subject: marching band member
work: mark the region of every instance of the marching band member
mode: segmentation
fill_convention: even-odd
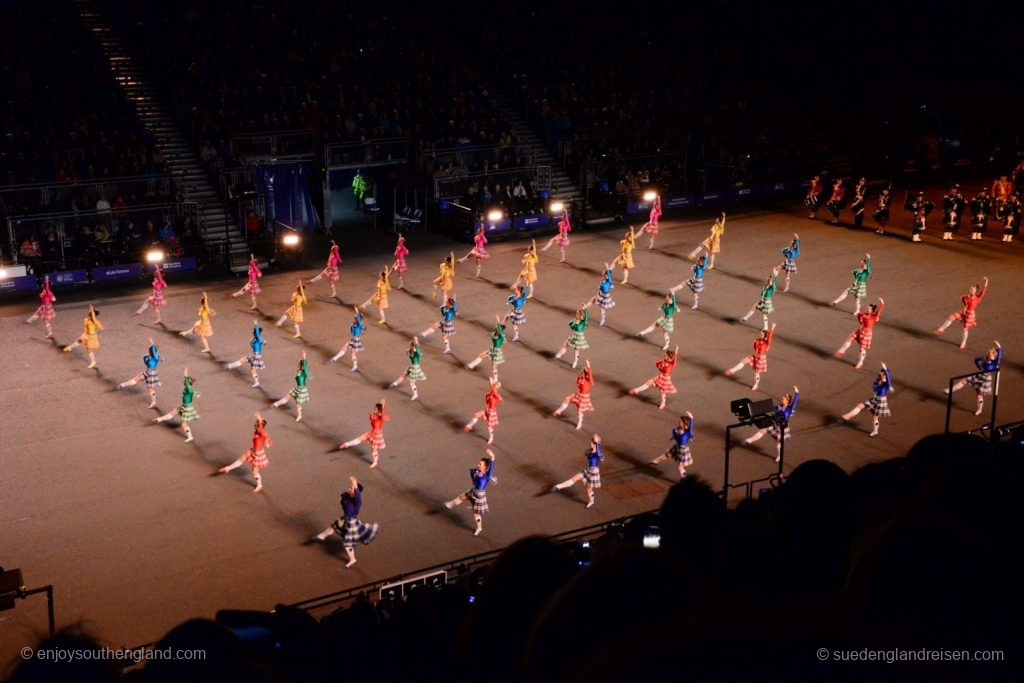
[[[159,355],[157,347],[153,339],[149,339],[150,344],[148,352],[143,358],[145,369],[142,373],[136,375],[130,379],[117,385],[118,390],[134,385],[138,382],[144,380],[146,388],[151,400],[149,408],[156,408],[156,390],[161,384],[157,370],[157,366],[162,359]]]
[[[891,376],[884,362],[877,377],[872,383],[873,395],[869,400],[859,403],[852,409],[840,417],[844,421],[850,421],[865,408],[871,413],[873,428],[869,436],[873,437],[879,434],[879,418],[892,416],[888,404],[887,395],[893,390]]]
[[[260,386],[258,372],[265,368],[265,362],[262,356],[262,347],[266,343],[262,336],[262,329],[259,325],[258,320],[254,318],[253,323],[253,337],[250,342],[251,352],[238,360],[225,365],[225,369],[231,370],[240,367],[243,362],[247,362],[250,366],[250,370],[253,380],[251,387],[255,388]]]
[[[45,275],[43,286],[39,294],[41,304],[29,318],[25,322],[25,324],[31,324],[37,319],[41,317],[47,330],[47,335],[43,339],[51,339],[54,337],[52,327],[52,323],[56,317],[56,313],[53,304],[57,299],[53,293],[50,284],[49,276]]]
[[[250,464],[256,485],[252,492],[257,494],[263,490],[261,471],[269,466],[269,460],[265,451],[274,445],[266,429],[267,421],[256,411],[255,415],[256,419],[251,448],[231,464],[218,468],[217,473],[225,474],[239,467],[246,462]]]
[[[960,349],[965,348],[970,329],[976,326],[976,311],[987,292],[988,278],[984,276],[982,286],[972,285],[969,290],[968,294],[961,296],[963,306],[962,310],[952,313],[934,333],[940,335],[955,321],[961,322],[963,326],[963,334]]]
[[[247,282],[242,288],[231,295],[234,299],[240,296],[247,292],[250,294],[251,304],[250,310],[257,310],[257,296],[260,292],[259,280],[263,275],[259,268],[254,254],[251,254],[248,270]]]
[[[877,234],[883,234],[888,220],[890,216],[891,192],[891,183],[888,188],[884,189],[880,195],[877,204],[877,211],[872,215],[879,227],[877,231],[876,229]]]
[[[988,220],[992,209],[992,200],[988,197],[986,189],[982,188],[979,194],[972,199],[971,204],[971,208],[972,240],[981,240],[984,232],[986,232]]]
[[[136,316],[141,315],[151,304],[155,315],[154,324],[162,324],[161,315],[161,310],[166,304],[164,290],[168,287],[163,277],[163,271],[159,266],[155,270],[152,285],[153,290],[151,294],[134,314]]]
[[[957,382],[952,389],[954,393],[968,384],[975,389],[977,398],[977,407],[974,415],[979,415],[983,412],[984,396],[992,393],[993,389],[995,373],[1000,367],[1002,355],[1001,345],[998,341],[994,341],[994,346],[983,356],[979,356],[974,359],[975,364],[979,372]],[[949,393],[948,386],[944,392]]]
[[[358,307],[354,307],[354,319],[350,327],[351,338],[341,350],[334,356],[330,360],[330,362],[336,362],[345,355],[347,351],[351,350],[352,354],[352,366],[351,371],[358,371],[357,354],[365,348],[361,341],[361,335],[365,329],[361,313]]]
[[[915,199],[911,201],[909,193],[904,207],[913,214],[912,242],[922,242],[920,234],[926,229],[926,220],[934,206],[933,202],[926,199],[923,191],[919,191]]]
[[[672,438],[673,444],[666,452],[650,461],[650,464],[655,465],[668,458],[675,460],[681,479],[686,477],[685,468],[692,465],[693,460],[689,444],[694,438],[693,432],[694,418],[690,411],[686,411],[685,416],[680,416],[678,426],[672,429]]]
[[[303,306],[309,302],[301,280],[299,280],[296,288],[291,297],[291,305],[281,317],[274,323],[278,327],[282,327],[286,319],[291,319],[295,329],[294,338],[301,338],[300,324],[304,321],[304,317]]]
[[[583,470],[564,481],[553,486],[550,492],[555,492],[569,487],[580,481],[584,483],[588,498],[586,509],[593,507],[595,500],[595,490],[601,487],[601,483],[599,466],[603,459],[600,436],[595,433],[592,437],[588,449],[584,454],[588,464]]]
[[[1018,231],[1023,207],[1018,197],[1014,195],[1010,195],[1007,199],[1004,205],[1004,232],[1002,241],[1011,243]]]
[[[810,209],[809,218],[815,218],[818,206],[820,205],[823,186],[819,175],[815,175],[812,180],[809,190],[804,201],[805,205]]]
[[[1012,185],[1005,174],[992,183],[991,194],[995,208],[995,216],[997,220],[1003,220],[1005,217],[1005,211],[1006,203],[1010,196],[1012,191]]]
[[[829,304],[833,306],[837,305],[847,298],[849,294],[854,295],[856,305],[854,315],[860,312],[861,300],[866,297],[866,280],[871,277],[871,258],[870,254],[865,254],[865,258],[861,262],[858,268],[853,270],[852,273],[854,279],[852,285],[841,293],[837,298]]]
[[[845,204],[845,189],[842,178],[838,178],[835,182],[833,186],[830,198],[825,205],[832,217],[829,224],[837,225],[840,211]]]
[[[854,226],[858,229],[862,228],[866,203],[866,190],[867,192],[866,178],[861,177],[858,181],[854,188],[854,198],[850,205],[850,208],[854,216]]]
[[[578,416],[577,420],[576,429],[581,430],[585,412],[594,410],[590,394],[595,380],[589,359],[576,379],[577,388],[576,392],[568,396],[552,414],[556,417],[560,416],[571,404],[576,406]]]
[[[71,344],[64,347],[63,352],[69,352],[79,346],[84,345],[90,364],[86,367],[91,370],[97,366],[95,352],[100,346],[99,332],[104,330],[104,326],[98,319],[99,312],[90,303],[87,315],[83,320],[83,332],[77,340]]]
[[[966,200],[960,190],[958,184],[950,187],[947,193],[943,198],[943,210],[944,214],[943,219],[944,229],[943,240],[953,240],[955,235],[958,231],[961,223],[963,211],[967,204]]]
[[[836,358],[841,358],[853,342],[857,342],[860,348],[860,354],[855,369],[861,369],[872,341],[873,327],[877,323],[884,308],[884,300],[879,296],[879,303],[870,305],[867,312],[861,312],[857,314],[859,328],[847,338],[847,339],[835,353]]]

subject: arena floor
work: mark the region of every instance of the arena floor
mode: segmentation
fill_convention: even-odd
[[[57,342],[44,341],[42,327],[21,324],[33,306],[28,302],[0,306],[4,371],[1,375],[0,566],[22,568],[28,585],[54,584],[59,625],[81,620],[113,646],[151,642],[179,621],[225,608],[264,609],[507,544],[526,534],[559,532],[657,507],[677,475],[671,462],[654,469],[645,463],[664,450],[679,414],[688,409],[697,417],[693,473],[722,485],[724,425],[732,421],[731,399],[776,397],[798,385],[802,392],[785,461],[787,471],[811,458],[828,458],[846,469],[901,454],[922,435],[942,431],[947,377],[972,370],[972,359],[998,338],[1006,349],[999,422],[1021,419],[1023,331],[1017,309],[1023,282],[1019,244],[945,242],[930,228],[924,244],[911,244],[904,229],[885,236],[830,226],[796,211],[751,213],[730,218],[716,269],[708,273],[700,310],[690,311],[688,290],[683,290],[675,335],[683,359],[673,376],[680,392],[659,412],[656,391],[634,398],[626,391],[655,374],[661,334],[639,340],[630,336],[656,319],[662,292],[690,274],[686,253],[707,235],[710,220],[664,221],[654,252],[641,238],[630,286],[616,286],[607,326],[588,329],[596,411],[587,415],[583,433],[574,430],[574,408],[559,420],[549,414],[574,387],[575,370],[552,357],[567,335],[572,310],[595,293],[603,262],[617,255],[621,231],[573,232],[568,264],[559,265],[557,248],[542,254],[535,300],[527,305],[521,344],[507,344],[496,446],[498,483],[490,488],[484,534],[474,538],[470,509],[442,510],[443,502],[469,487],[468,471],[484,453],[485,429],[466,435],[459,427],[483,404],[488,369],[466,370],[465,363],[487,347],[495,313],[505,314],[507,287],[519,271],[523,242],[494,243],[481,280],[473,280],[471,262],[460,266],[455,280],[460,312],[451,356],[442,355],[439,334],[425,341],[420,401],[385,385],[404,372],[408,339],[438,319],[429,285],[445,252],[468,249],[435,236],[411,235],[406,291],[392,293],[386,328],[369,311],[359,374],[326,361],[347,340],[352,305],[368,298],[384,257],[355,258],[340,239],[344,260],[337,303],[324,282],[311,285],[303,341],[274,326],[299,275],[310,278],[316,270],[285,272],[264,277],[260,316],[268,341],[261,389],[251,389],[246,367],[230,372],[222,365],[246,354],[252,321],[247,298],[228,298],[240,282],[220,280],[208,285],[215,310],[212,356],[200,353],[198,341],[176,335],[194,321],[201,285],[170,283],[165,329],[133,315],[147,288],[95,301],[105,325],[97,370],[87,370],[83,353],[58,352],[78,335],[86,304],[58,302]],[[804,247],[790,293],[775,296],[777,331],[761,393],[751,394],[749,368],[730,379],[722,372],[748,354],[761,321],[740,322],[795,229]],[[183,366],[199,379],[194,442],[186,444],[175,422],[156,426],[142,386],[118,392],[115,385],[137,373],[151,335],[163,354],[160,413],[178,405]],[[831,354],[856,327],[851,300],[830,309],[866,250],[874,257],[869,299],[884,296],[887,305],[864,371],[855,371],[856,346],[842,362]],[[339,515],[338,496],[353,473],[365,484],[363,520],[381,522],[381,535],[345,570],[341,544],[309,545],[305,541]],[[254,495],[247,465],[224,477],[211,475],[248,448],[254,411],[264,411],[274,441],[263,494]],[[45,625],[45,601],[38,595],[0,614],[0,660],[7,661]],[[870,395],[873,374],[883,360],[891,368],[895,389],[880,437],[869,439],[870,415],[840,425],[836,417]],[[606,459],[595,508],[587,510],[582,486],[548,495],[548,487],[578,471],[590,432],[604,438]],[[959,305],[959,296],[987,273],[992,284],[966,351],[958,349],[959,327],[938,338],[931,331]],[[336,445],[363,432],[374,401],[387,397],[390,416],[380,470],[370,470],[367,446],[339,452]],[[274,410],[269,403],[288,392],[302,350],[310,355],[310,400],[303,422],[293,422],[294,407]],[[773,470],[774,444],[768,439],[733,452],[733,481],[765,476]],[[970,389],[956,395],[955,430],[979,425]],[[390,254],[392,235],[376,233],[380,253]]]

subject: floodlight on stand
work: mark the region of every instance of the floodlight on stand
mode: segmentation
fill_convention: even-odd
[[[655,191],[648,191],[643,194],[643,200],[646,202],[652,202],[656,199],[658,195]]]
[[[8,276],[8,272],[5,268],[0,268],[0,279],[6,279]]]
[[[492,224],[499,222],[504,218],[504,214],[502,210],[494,209],[489,211],[487,215],[487,220]]]
[[[300,242],[300,238],[298,234],[294,232],[289,232],[282,237],[281,242],[282,245],[288,247],[294,247],[298,246]]]
[[[151,249],[146,252],[145,257],[147,263],[154,264],[162,263],[165,259],[165,252],[161,249]]]
[[[549,209],[550,213],[555,214],[562,213],[564,210],[564,202],[556,200],[551,202]]]

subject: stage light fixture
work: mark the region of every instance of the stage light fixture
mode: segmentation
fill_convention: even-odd
[[[553,214],[563,213],[564,209],[564,202],[555,200],[557,201],[552,201],[549,207],[549,211]]]
[[[8,272],[5,268],[0,268],[0,279],[6,279],[8,276]]]
[[[158,249],[151,249],[146,252],[145,256],[146,262],[151,264],[162,263],[165,259],[165,251]]]
[[[281,242],[282,245],[288,247],[294,247],[298,246],[300,242],[300,238],[298,234],[293,232],[289,232],[282,237]]]
[[[488,221],[493,224],[501,221],[504,217],[504,212],[500,210],[495,209],[488,212],[487,217]]]
[[[658,196],[656,192],[652,191],[646,191],[643,196],[643,200],[646,202],[653,202]]]

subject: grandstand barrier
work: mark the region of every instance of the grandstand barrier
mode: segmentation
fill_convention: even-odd
[[[0,277],[0,293],[26,290],[30,290],[34,291],[38,285],[36,277],[31,275],[23,275],[25,276],[5,277]]]
[[[312,158],[315,154],[318,147],[315,131],[311,129],[293,129],[295,130],[264,131],[232,135],[229,144],[230,152],[233,157],[242,158],[250,161],[271,158],[289,158],[293,159]]]

